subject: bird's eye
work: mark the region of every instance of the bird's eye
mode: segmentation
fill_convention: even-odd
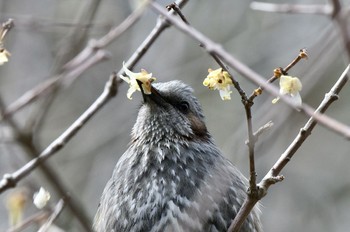
[[[188,102],[186,101],[181,101],[181,102],[177,104],[177,108],[183,113],[188,113],[190,107]]]

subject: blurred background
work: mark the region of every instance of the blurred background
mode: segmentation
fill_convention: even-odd
[[[301,95],[304,102],[316,108],[349,63],[338,25],[328,16],[320,14],[295,14],[262,12],[250,9],[251,1],[239,0],[222,0],[218,1],[190,0],[182,10],[192,26],[223,46],[231,54],[267,79],[273,75],[273,69],[286,66],[297,56],[300,48],[307,48],[310,59],[299,62],[288,74],[300,78],[303,84]],[[111,28],[119,24],[138,7],[141,1],[111,0],[25,0],[0,0],[0,22],[13,18],[15,26],[5,38],[4,45],[11,54],[9,62],[0,67],[0,96],[3,110],[29,91],[58,74],[62,74],[62,67],[80,51],[84,48],[90,39],[103,37]],[[16,188],[6,191],[0,195],[0,232],[9,229],[9,199],[20,194],[24,206],[23,220],[40,211],[32,205],[32,194],[42,186],[51,192],[50,206],[54,207],[62,196],[57,189],[57,183],[64,188],[79,209],[84,213],[79,216],[91,222],[104,187],[111,175],[115,164],[128,146],[130,132],[142,100],[140,94],[135,94],[132,101],[126,98],[127,84],[121,84],[118,90],[118,94],[92,118],[66,146],[45,163],[46,170],[38,169],[20,182]],[[263,208],[262,219],[265,231],[318,231],[347,231],[350,226],[350,142],[324,127],[318,126],[283,171],[284,181],[271,187],[267,196],[262,200]],[[121,68],[123,62],[129,58],[155,25],[158,16],[151,9],[146,9],[139,21],[105,48],[109,53],[110,58],[93,65],[73,81],[66,82],[14,114],[11,118],[0,121],[0,176],[13,172],[37,155],[72,124],[94,101],[101,93],[111,73]],[[210,91],[201,84],[207,75],[208,68],[217,69],[218,65],[197,43],[171,26],[159,38],[135,67],[136,73],[142,68],[153,73],[158,82],[179,79],[192,86],[204,109],[207,125],[217,144],[228,158],[248,177],[247,147],[244,143],[247,137],[244,111],[238,94],[234,91],[231,101],[221,101],[218,91]],[[259,181],[264,176],[291,142],[308,119],[304,114],[293,111],[282,102],[272,106],[271,101],[274,97],[266,93],[256,99],[253,109],[253,125],[256,130],[270,120],[274,122],[274,127],[260,137],[256,149],[256,163]],[[340,99],[331,106],[327,114],[350,126],[349,83],[340,94]],[[54,224],[63,231],[85,231],[67,205]],[[257,87],[230,69],[248,95]],[[311,0],[305,1],[265,1],[267,2],[295,4],[330,4],[330,1]],[[22,231],[37,231],[40,224],[39,220]],[[172,1],[156,1],[165,6]],[[343,7],[349,7],[349,1],[343,1]]]

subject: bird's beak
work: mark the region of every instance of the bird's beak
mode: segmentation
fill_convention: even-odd
[[[151,85],[151,94],[145,94],[143,89],[142,86],[142,82],[138,80],[136,80],[141,90],[144,102],[146,103],[153,102],[160,106],[166,104],[166,102],[162,96],[158,91],[158,90]]]

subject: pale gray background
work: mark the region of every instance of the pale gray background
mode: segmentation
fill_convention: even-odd
[[[274,68],[287,65],[297,54],[299,49],[306,47],[311,58],[301,62],[290,71],[291,75],[300,77],[303,84],[302,97],[304,102],[316,107],[323,97],[340,75],[348,62],[335,24],[327,16],[313,15],[296,15],[256,12],[249,8],[250,1],[211,0],[191,0],[183,11],[193,26],[217,42],[221,43],[230,53],[266,78],[270,77]],[[350,226],[350,143],[340,136],[322,127],[317,127],[283,172],[286,178],[283,182],[270,188],[269,194],[263,200],[263,222],[265,231],[347,231]],[[0,0],[0,19],[13,18],[16,25],[6,40],[6,47],[12,54],[10,62],[0,68],[0,94],[6,104],[10,104],[25,92],[51,76],[54,62],[62,40],[72,27],[58,25],[54,22],[72,22],[84,0]],[[92,219],[105,183],[110,177],[115,164],[127,146],[131,128],[135,120],[141,100],[140,94],[135,94],[133,101],[126,99],[127,85],[123,84],[119,89],[119,94],[108,104],[79,132],[65,148],[49,160],[73,195],[78,197]],[[246,135],[244,111],[237,93],[232,94],[233,101],[221,101],[218,92],[208,91],[202,84],[209,67],[217,68],[216,64],[198,44],[172,27],[165,32],[136,67],[136,71],[143,68],[153,73],[159,82],[178,78],[191,85],[203,106],[208,127],[222,151],[246,176],[248,172],[247,150],[244,144]],[[123,61],[127,60],[155,24],[156,15],[148,9],[141,20],[107,48],[112,54],[112,58],[93,67],[68,88],[61,91],[51,106],[44,123],[35,135],[35,139],[43,149],[58,136],[88,107],[101,92],[111,72],[121,67]],[[271,105],[272,96],[264,94],[257,99],[253,109],[254,117],[253,122],[256,129],[271,119],[276,126],[259,139],[256,151],[256,162],[259,180],[263,177],[308,119],[305,115],[292,111],[282,103]],[[107,32],[109,27],[117,25],[133,10],[133,5],[124,0],[105,0],[100,3],[89,38],[99,38]],[[2,141],[0,145],[0,176],[23,165],[27,157],[16,143]],[[349,106],[350,89],[348,84],[340,95],[340,100],[333,104],[327,113],[346,124],[350,125]],[[58,225],[68,231],[81,231],[81,227],[66,209],[57,221]],[[19,187],[28,183],[52,189],[40,171],[36,171],[33,175],[20,182]],[[10,191],[0,195],[0,231],[4,231],[8,226],[5,200]],[[16,114],[15,119],[23,126],[31,112],[36,109],[35,104]],[[249,94],[256,87],[236,74],[236,78]],[[290,1],[275,2],[325,4],[329,1]],[[25,217],[37,211],[29,201]],[[53,192],[52,204],[56,203],[59,197]],[[6,124],[1,123],[2,135],[6,129]],[[165,6],[171,1],[158,1]],[[34,226],[25,231],[36,231]]]

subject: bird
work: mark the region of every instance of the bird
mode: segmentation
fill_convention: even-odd
[[[145,94],[142,90],[143,102],[139,109],[137,118],[131,132],[131,141],[128,148],[118,161],[111,177],[104,188],[93,224],[94,232],[121,232],[128,231],[137,232],[146,231],[157,232],[164,231],[174,232],[189,231],[193,232],[214,231],[226,231],[230,225],[247,196],[248,181],[238,169],[226,158],[215,144],[213,138],[207,129],[203,112],[200,103],[194,95],[193,89],[181,81],[174,80],[169,82],[153,83],[151,87],[151,94]],[[240,230],[244,232],[261,232],[260,209],[258,204],[250,213]]]

